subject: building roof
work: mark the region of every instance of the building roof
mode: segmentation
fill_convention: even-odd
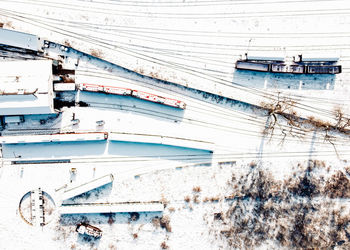
[[[53,105],[53,93],[52,70],[52,60],[22,60],[20,61],[0,61],[0,115],[13,115],[36,114],[46,114],[54,112]]]
[[[42,45],[42,41],[35,35],[25,33],[12,30],[9,30],[0,28],[0,44],[2,44],[14,47],[26,49],[36,51],[38,51]]]

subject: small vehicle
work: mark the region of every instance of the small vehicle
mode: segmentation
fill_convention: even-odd
[[[91,236],[96,238],[100,238],[102,235],[102,230],[98,228],[93,226],[86,223],[81,223],[77,225],[76,232],[80,233],[79,234]]]

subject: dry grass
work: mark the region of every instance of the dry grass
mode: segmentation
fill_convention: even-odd
[[[150,72],[150,74],[149,75],[154,78],[159,79],[160,79],[160,76],[158,72]]]
[[[10,28],[11,29],[15,29],[15,28],[12,22],[10,21],[6,22],[4,25],[3,23],[3,27]]]
[[[202,192],[201,191],[201,187],[200,186],[197,186],[193,187],[192,191],[196,193]]]
[[[111,242],[108,246],[109,249],[112,250],[117,250],[117,247],[112,243]]]
[[[188,202],[192,201],[191,200],[190,196],[185,196],[184,199],[184,201],[188,203]]]
[[[98,58],[102,58],[103,52],[101,50],[97,49],[91,49],[90,52],[91,55]]]
[[[135,68],[134,71],[138,73],[143,75],[145,73],[143,68]]]

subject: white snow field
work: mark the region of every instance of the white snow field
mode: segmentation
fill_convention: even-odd
[[[64,67],[75,69],[75,82],[99,84],[134,89],[184,101],[187,109],[183,110],[126,96],[81,91],[56,93],[63,101],[88,104],[62,108],[58,114],[25,115],[23,123],[7,125],[1,132],[0,201],[0,249],[253,249],[350,248],[350,233],[349,200],[350,180],[349,113],[350,3],[344,0],[236,0],[177,1],[55,0],[0,0],[0,21],[4,28],[32,34],[67,47],[53,46],[44,49],[45,56],[62,59]],[[335,75],[294,75],[235,70],[235,62],[246,52],[274,55],[281,54],[289,60],[299,54],[314,56],[327,55],[338,57],[343,73]],[[90,205],[85,213],[59,214],[64,188],[89,181],[113,173],[113,182],[64,201],[62,205],[83,204],[130,204],[140,202],[163,202],[164,212],[160,211],[159,204],[152,210],[136,213],[101,213]],[[19,213],[19,203],[24,194],[39,187],[54,199],[54,220],[42,227],[27,225]],[[86,222],[101,229],[104,234],[99,240],[80,235],[75,230],[77,223]]]
[[[349,18],[347,1],[323,1],[312,0],[292,2],[283,0],[279,1],[240,1],[158,2],[148,1],[144,2],[94,1],[58,1],[54,0],[39,2],[34,0],[22,1],[4,0],[0,10],[2,15],[0,22],[4,22],[4,27],[35,34],[40,37],[71,46],[77,49],[97,56],[142,74],[215,93],[253,104],[275,100],[281,90],[289,90],[281,96],[292,97],[300,105],[295,105],[295,110],[305,117],[313,115],[334,121],[334,117],[328,114],[338,106],[347,112],[348,100],[348,82],[347,78],[348,64],[349,36],[347,35]],[[302,53],[340,55],[340,62],[344,69],[342,75],[330,76],[296,76],[235,71],[234,66],[236,60],[247,51],[273,53],[280,52],[289,58]],[[303,91],[298,91],[301,82]]]

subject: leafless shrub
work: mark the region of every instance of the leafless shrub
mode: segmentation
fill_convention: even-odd
[[[327,182],[325,188],[325,193],[331,198],[350,198],[350,182],[349,180],[343,172],[339,171],[337,171]]]
[[[210,198],[209,197],[205,197],[204,199],[203,197],[203,202],[205,203],[210,201]]]
[[[343,133],[349,132],[350,123],[350,119],[346,117],[345,117],[343,112],[340,108],[336,108],[334,111],[334,114],[337,121],[334,127],[335,127],[335,129]]]
[[[341,172],[337,173],[327,182],[323,182],[312,170],[319,168],[324,168],[326,164],[320,161],[310,161],[307,167],[300,167],[291,178],[283,182],[274,180],[271,174],[259,168],[250,169],[248,173],[231,179],[228,186],[232,188],[232,193],[228,196],[232,198],[230,208],[214,215],[214,221],[211,230],[215,237],[224,239],[230,248],[247,249],[255,249],[268,240],[273,240],[282,247],[290,249],[328,249],[337,246],[348,246],[350,235],[350,217],[344,208],[336,208],[336,200],[322,199],[326,194],[335,193],[333,197],[347,197],[349,191],[348,180],[343,180],[346,176]],[[333,190],[338,189],[338,194]],[[349,233],[347,228],[349,224]]]
[[[220,198],[219,196],[213,196],[215,197],[211,197],[210,200],[212,202],[217,202],[221,199]]]
[[[132,233],[133,239],[137,239],[138,238],[138,234],[137,233],[133,233],[133,235]]]
[[[267,111],[268,118],[267,124],[263,132],[264,136],[269,136],[270,140],[275,136],[276,128],[279,128],[280,133],[277,138],[281,138],[280,144],[283,144],[287,135],[298,138],[301,140],[305,137],[308,132],[313,131],[320,131],[324,133],[324,140],[330,143],[333,147],[339,158],[339,156],[334,143],[335,137],[330,133],[333,132],[349,135],[350,129],[350,118],[346,117],[340,108],[335,109],[334,112],[335,123],[332,123],[318,119],[313,116],[310,116],[306,119],[301,119],[293,109],[295,105],[294,101],[288,98],[280,96],[280,92],[278,94],[277,100],[271,103],[266,103],[262,102],[260,106]],[[282,125],[283,121],[287,123],[288,127]]]
[[[317,129],[326,130],[330,130],[331,126],[332,127],[331,123],[330,123],[327,121],[323,121],[319,119],[317,119],[312,116],[311,116],[307,118],[309,119],[307,120],[305,120],[304,123],[309,124],[316,128]]]
[[[201,187],[200,186],[197,186],[193,187],[192,191],[193,189],[193,192],[197,193],[201,192]]]
[[[288,186],[288,191],[295,195],[299,195],[297,196],[312,198],[320,193],[320,188],[319,183],[313,178],[309,176],[311,175],[306,174],[305,175],[299,176],[288,181],[286,183]]]
[[[214,219],[217,220],[222,220],[223,218],[223,213],[219,212],[221,213],[214,213]]]
[[[163,241],[160,246],[162,250],[163,249],[169,249],[169,246],[165,243],[167,242]]]
[[[160,224],[161,228],[165,228],[167,232],[172,232],[172,229],[170,225],[170,217],[166,215],[163,215],[160,219]]]
[[[140,215],[139,213],[135,212],[131,212],[130,215],[130,221],[137,221],[139,219]]]
[[[68,47],[72,47],[71,43],[67,40],[65,40],[64,43],[64,45]]]
[[[73,243],[70,247],[72,250],[76,249],[76,244]]]
[[[314,159],[313,163],[315,167],[322,168],[326,168],[326,164],[325,161],[315,160]]]
[[[257,166],[257,162],[256,161],[252,161],[249,163],[249,167],[252,168],[253,168]]]
[[[191,200],[190,196],[185,196],[184,199],[184,201],[188,203],[188,202],[192,201]]]
[[[168,208],[169,212],[175,212],[175,208],[174,207],[170,207]]]
[[[348,167],[345,167],[345,170],[348,175],[350,175],[350,166],[346,166]]]
[[[115,221],[113,217],[114,216],[110,216],[108,219],[108,224],[111,225],[115,222]]]
[[[160,226],[160,218],[156,216],[156,217],[152,219],[152,223],[155,228],[159,228]]]
[[[280,144],[283,144],[285,139],[288,134],[293,137],[299,137],[299,138],[303,135],[294,129],[296,128],[300,128],[301,124],[301,120],[298,115],[294,110],[295,103],[292,99],[285,97],[281,97],[279,92],[276,100],[271,103],[261,102],[260,106],[267,111],[268,119],[266,126],[263,132],[264,136],[269,136],[270,140],[272,139],[275,134],[276,127],[280,128],[281,134],[281,139]],[[288,129],[284,128],[280,122],[285,121],[289,125]]]
[[[201,203],[200,202],[199,195],[194,195],[193,198],[193,202],[197,204]]]
[[[165,208],[166,206],[167,208],[167,206],[169,202],[162,194],[162,196],[160,200],[163,204]]]

